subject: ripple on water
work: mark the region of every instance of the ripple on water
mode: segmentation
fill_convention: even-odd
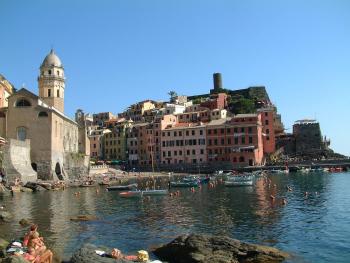
[[[350,236],[350,192],[347,188],[350,184],[350,177],[348,173],[332,174],[313,174],[305,175],[292,173],[288,175],[275,175],[270,177],[276,188],[267,186],[263,180],[256,180],[254,187],[229,188],[219,185],[214,188],[203,187],[192,194],[188,189],[180,189],[180,196],[124,199],[119,197],[118,193],[101,191],[97,195],[94,189],[79,189],[82,194],[78,197],[73,196],[76,189],[68,189],[62,192],[47,192],[30,194],[21,193],[12,197],[0,197],[0,203],[6,205],[14,215],[14,222],[0,225],[0,234],[7,238],[16,238],[26,231],[17,224],[21,218],[28,218],[39,224],[41,233],[50,247],[59,253],[63,253],[67,256],[84,243],[89,242],[111,247],[117,247],[127,252],[132,252],[142,248],[148,249],[155,245],[168,242],[178,235],[194,232],[229,236],[246,241],[270,245],[292,252],[295,256],[291,262],[347,262],[345,255],[350,255],[348,240]],[[69,218],[80,214],[95,215],[99,220],[88,222],[71,222]],[[288,204],[284,206],[279,205],[281,198],[287,198]],[[276,195],[276,201],[272,202],[269,195]],[[292,193],[286,190],[287,185],[293,188]],[[308,197],[303,194],[309,192]]]

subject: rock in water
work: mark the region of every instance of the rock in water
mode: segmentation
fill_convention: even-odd
[[[24,227],[25,226],[29,226],[31,223],[29,219],[24,219],[24,218],[20,220],[19,223],[20,225]]]
[[[5,257],[6,251],[6,249],[9,244],[9,242],[1,238],[0,239],[0,258]],[[1,263],[1,258],[0,261]]]
[[[281,262],[288,258],[289,254],[272,247],[263,246],[245,243],[238,240],[227,237],[213,236],[192,234],[188,236],[184,235],[180,236],[168,244],[156,249],[153,253],[162,260],[172,263],[237,263],[241,262],[258,263],[266,262],[274,263]]]
[[[12,214],[10,212],[4,211],[0,211],[0,222],[10,222],[12,218]]]
[[[72,257],[70,261],[70,263],[117,263],[132,263],[131,261],[123,260],[117,260],[112,258],[104,257],[97,255],[95,251],[97,250],[101,250],[101,249],[91,244],[85,244],[85,245],[75,252]],[[104,251],[109,252],[113,249],[103,249]]]

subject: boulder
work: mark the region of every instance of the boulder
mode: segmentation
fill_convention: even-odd
[[[44,191],[48,190],[46,189],[35,182],[28,182],[23,186],[26,188],[32,189],[32,191]]]
[[[6,251],[6,249],[9,244],[9,242],[1,238],[0,239],[0,258],[1,258],[5,257]]]
[[[186,235],[180,236],[168,244],[158,248],[153,253],[162,260],[172,263],[204,263],[208,262],[213,263],[234,263],[245,262],[256,263],[269,262],[274,263],[281,262],[290,257],[289,254],[272,247],[263,246],[245,243],[238,240],[222,236],[215,236],[191,234],[187,236]]]
[[[99,248],[94,245],[90,244],[85,244],[85,245],[76,251],[71,258],[70,263],[122,263],[130,263],[133,261],[123,260],[118,260],[111,258],[99,256],[95,251],[98,250],[102,250],[108,252],[112,251],[112,249],[108,249],[104,248],[103,249]]]
[[[12,214],[10,212],[4,211],[0,211],[0,222],[10,222],[12,218]]]
[[[20,220],[19,223],[20,225],[24,227],[27,226],[31,225],[31,223],[29,219],[24,219],[24,218]]]

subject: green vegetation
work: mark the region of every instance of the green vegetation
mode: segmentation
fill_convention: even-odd
[[[235,114],[241,114],[252,113],[256,112],[255,99],[246,98],[242,96],[238,95],[240,96],[230,97],[229,104],[230,111]]]

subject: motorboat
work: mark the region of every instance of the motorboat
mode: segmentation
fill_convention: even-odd
[[[137,188],[138,186],[135,182],[134,184],[124,185],[112,186],[106,187],[107,191],[116,191],[129,190],[133,190]]]
[[[134,197],[151,196],[157,196],[166,195],[168,194],[168,190],[131,190],[133,191],[128,191],[119,193],[119,196],[122,197]]]
[[[198,187],[200,183],[198,182],[200,181],[179,181],[175,182],[170,182],[170,186],[173,187]]]
[[[253,176],[249,175],[240,175],[238,176],[232,176],[230,177],[224,182],[225,186],[252,186],[253,184]]]

